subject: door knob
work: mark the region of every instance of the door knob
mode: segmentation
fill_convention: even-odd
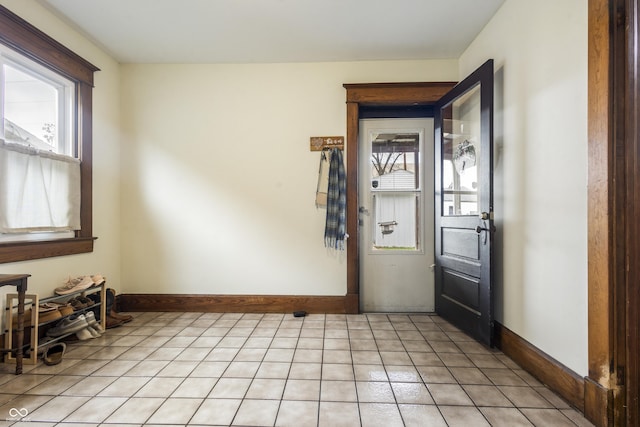
[[[368,208],[367,210],[364,206],[360,206],[359,208],[359,212],[364,214],[368,214]]]

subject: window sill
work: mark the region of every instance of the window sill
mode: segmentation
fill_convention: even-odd
[[[76,238],[42,241],[30,241],[0,244],[0,263],[6,263],[38,259],[92,252],[94,241],[97,237],[80,237]]]

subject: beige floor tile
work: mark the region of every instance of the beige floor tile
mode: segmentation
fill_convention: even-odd
[[[349,427],[360,426],[360,417],[359,408],[357,403],[339,402],[331,402],[321,401],[319,405],[319,418],[318,427]]]
[[[389,381],[394,382],[422,382],[421,376],[416,369],[412,366],[399,365],[399,366],[390,365],[386,365],[385,367]]]
[[[198,362],[190,361],[171,361],[156,375],[163,377],[186,377],[198,366]]]
[[[245,395],[250,385],[252,380],[247,378],[220,378],[210,393],[209,398],[244,398]]]
[[[553,405],[545,399],[534,389],[530,387],[503,386],[499,386],[500,391],[517,407],[534,408],[553,408]]]
[[[266,354],[267,348],[241,348],[234,359],[235,362],[261,362]]]
[[[285,362],[262,362],[256,374],[256,378],[264,378],[285,379],[289,376],[289,372],[291,368],[291,363]]]
[[[476,406],[501,407],[509,407],[513,405],[496,386],[482,385],[463,385],[463,387],[466,392],[473,401]]]
[[[359,402],[374,403],[392,403],[396,401],[392,391],[390,383],[386,382],[371,382],[357,381],[356,384]]]
[[[361,422],[362,427],[405,427],[398,408],[396,404],[372,403],[360,403],[359,406],[360,410]]]
[[[451,373],[458,382],[460,384],[490,385],[494,384],[484,375],[484,374],[480,369],[473,367],[450,367],[449,369]]]
[[[447,427],[446,421],[445,421],[437,407],[432,405],[419,405],[399,404],[399,409],[406,427],[422,427],[426,426],[433,427]]]
[[[278,400],[258,400],[244,399],[233,421],[232,425],[243,426],[266,426],[274,425],[280,402]]]
[[[485,407],[481,407],[480,410],[491,424],[492,426],[499,427],[531,427],[532,425],[522,413],[516,408]]]
[[[388,377],[385,369],[383,365],[379,364],[373,364],[371,365],[367,364],[365,365],[354,365],[354,374],[356,381],[388,381]]]
[[[353,365],[349,364],[329,363],[322,363],[322,380],[347,380],[354,381],[354,376]]]
[[[170,396],[175,390],[184,380],[183,378],[157,377],[152,379],[136,393],[134,397],[161,397],[165,398]]]
[[[191,377],[185,379],[171,395],[172,398],[182,397],[187,398],[204,398],[208,396],[218,380],[218,378],[199,378]]]
[[[150,360],[143,360],[126,372],[126,375],[130,377],[139,376],[155,376],[166,367],[169,361]]]
[[[178,355],[175,359],[177,361],[200,361],[204,360],[209,353],[212,348],[190,348],[192,347],[186,349]]]
[[[316,427],[318,424],[318,413],[319,403],[311,401],[293,401],[283,400],[280,405],[275,425],[277,427],[288,427],[292,426],[299,427]]]
[[[330,363],[351,364],[352,362],[352,355],[350,350],[324,350],[322,357],[322,361],[325,363]]]
[[[128,400],[104,421],[110,424],[114,423],[125,424],[144,424],[149,417],[162,405],[165,399],[161,398],[133,398]]]
[[[96,395],[100,396],[121,397],[130,397],[136,394],[140,388],[142,388],[146,383],[150,381],[151,377],[120,377]]]
[[[323,358],[323,350],[319,349],[296,349],[293,360],[293,362],[302,363],[311,363],[315,362],[318,363],[322,362]]]
[[[491,426],[484,417],[482,413],[475,406],[438,406],[449,427],[467,427],[471,426],[476,427],[489,427]]]
[[[84,379],[78,382],[73,386],[62,392],[63,395],[72,396],[95,396],[119,378],[117,377],[85,377]]]
[[[392,382],[391,385],[397,403],[402,404],[418,404],[422,405],[429,404],[435,404],[429,392],[423,383],[410,383]]]
[[[70,344],[62,364],[54,366],[26,366],[24,375],[18,377],[0,364],[0,418],[12,408],[22,408],[35,418],[24,418],[10,427],[31,427],[26,421],[48,427],[58,422],[75,427],[97,427],[104,422],[111,427],[167,427],[193,425],[364,426],[482,426],[592,426],[582,415],[499,351],[482,346],[437,316],[414,314],[311,315],[297,319],[290,314],[166,312],[162,313],[135,313],[134,321],[115,329],[98,339]],[[10,423],[0,421],[0,427]]]
[[[51,395],[59,395],[85,378],[84,376],[68,375],[56,375],[34,387],[27,391],[26,394]]]
[[[323,401],[348,402],[357,402],[358,398],[356,392],[355,382],[351,381],[343,381],[321,380],[321,389],[320,400]]]
[[[260,366],[260,362],[235,362],[231,362],[225,371],[222,376],[225,377],[248,378],[253,378],[257,371]]]
[[[100,423],[109,416],[128,400],[127,398],[119,397],[93,397],[63,420],[66,422],[77,422]]]
[[[28,419],[33,422],[60,422],[77,409],[88,401],[91,397],[61,396],[57,396],[47,402],[34,411],[32,409],[28,414]],[[28,410],[28,407],[25,406],[18,409],[24,408]]]
[[[320,380],[305,380],[289,379],[286,383],[283,399],[288,400],[310,400],[315,401],[319,400],[320,394]]]
[[[462,387],[456,384],[427,384],[427,387],[437,405],[448,405],[471,406],[474,404],[462,388]]]
[[[286,381],[285,379],[267,379],[255,378],[251,384],[247,392],[246,397],[248,399],[269,399],[278,400],[282,399],[283,394]]]
[[[573,427],[576,425],[558,409],[544,409],[522,408],[521,411],[529,420],[534,426],[557,427]]]
[[[240,350],[235,348],[219,348],[217,347],[212,349],[209,353],[204,359],[206,361],[229,361],[227,362],[233,361],[236,356]]]
[[[204,399],[173,398],[169,398],[158,408],[148,421],[149,423],[168,424],[187,424],[199,407],[203,400]]]
[[[235,416],[242,401],[241,399],[212,399],[205,399],[189,423],[196,425],[214,425],[229,426]]]

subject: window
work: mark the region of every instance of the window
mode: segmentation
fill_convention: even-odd
[[[91,109],[93,74],[98,69],[0,5],[0,81],[0,91],[3,101],[0,105],[0,136],[3,140],[0,160],[13,169],[22,167],[30,172],[3,171],[12,178],[22,175],[32,178],[7,184],[0,194],[7,192],[2,202],[4,207],[10,202],[14,204],[4,211],[12,220],[0,223],[0,262],[11,262],[93,251],[91,189]],[[32,176],[32,165],[27,164],[35,159],[42,170],[39,176]],[[32,217],[38,212],[49,212],[46,219]],[[16,202],[20,198],[29,199],[29,205]]]
[[[399,251],[421,251],[420,242],[421,188],[420,152],[422,136],[420,131],[415,132],[403,132],[373,133],[369,136],[371,147],[371,184],[370,189],[374,214],[374,221],[372,233],[373,250]]]

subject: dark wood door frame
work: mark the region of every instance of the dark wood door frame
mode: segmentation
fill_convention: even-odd
[[[349,237],[347,247],[347,293],[345,307],[346,313],[359,313],[359,243],[358,210],[359,206],[358,195],[358,132],[361,107],[429,106],[434,104],[455,85],[455,82],[436,82],[434,83],[393,83],[371,84],[345,84],[347,95],[346,189],[347,195],[346,218],[346,230]]]
[[[589,146],[588,185],[588,335],[589,353],[588,360],[589,376],[585,380],[585,416],[598,426],[619,425],[640,426],[638,410],[638,367],[640,283],[639,235],[640,195],[639,190],[640,132],[638,126],[640,118],[639,98],[638,37],[638,0],[589,0],[588,142]]]

